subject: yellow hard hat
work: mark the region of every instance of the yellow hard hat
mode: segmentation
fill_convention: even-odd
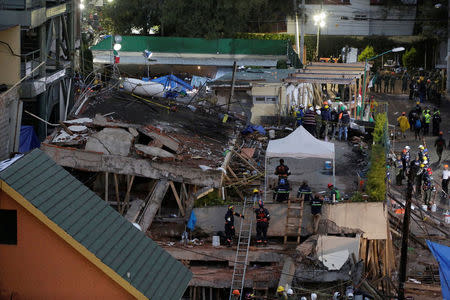
[[[253,193],[259,193],[259,191],[256,187],[253,191]]]
[[[421,169],[422,168],[426,166],[424,164],[420,164]]]
[[[325,105],[326,110],[329,106],[327,105]]]
[[[283,286],[278,286],[277,291],[277,293],[283,292],[285,290]]]

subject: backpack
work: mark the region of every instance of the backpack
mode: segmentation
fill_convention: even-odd
[[[417,119],[415,122],[415,126],[416,130],[417,128],[421,128],[421,123],[420,119]]]

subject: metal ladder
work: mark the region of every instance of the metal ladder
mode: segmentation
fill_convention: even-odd
[[[248,255],[251,237],[251,233],[253,224],[253,219],[252,210],[255,204],[256,198],[249,200],[248,201],[246,196],[244,199],[244,205],[242,214],[247,218],[241,220],[239,234],[239,236],[234,264],[234,268],[230,290],[229,300],[232,300],[232,291],[236,289],[240,291],[240,295],[239,299],[242,299],[242,295],[244,286],[247,263],[248,263]]]

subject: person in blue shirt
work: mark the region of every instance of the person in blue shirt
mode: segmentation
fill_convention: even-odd
[[[296,121],[297,127],[301,126],[303,121],[304,113],[305,115],[304,108],[304,107],[301,103],[300,105],[296,111],[295,117],[296,115]]]

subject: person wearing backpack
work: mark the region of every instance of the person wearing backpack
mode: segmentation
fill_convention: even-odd
[[[333,203],[336,202],[340,201],[341,197],[340,195],[340,191],[331,183],[330,184],[329,182],[328,187],[330,194],[330,199]]]
[[[416,117],[415,119],[414,128],[415,136],[415,140],[420,140],[421,136],[420,138],[420,133],[422,126],[420,118]]]

